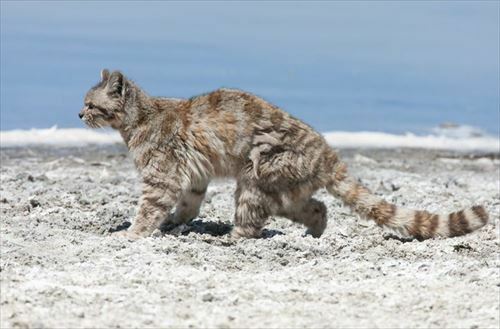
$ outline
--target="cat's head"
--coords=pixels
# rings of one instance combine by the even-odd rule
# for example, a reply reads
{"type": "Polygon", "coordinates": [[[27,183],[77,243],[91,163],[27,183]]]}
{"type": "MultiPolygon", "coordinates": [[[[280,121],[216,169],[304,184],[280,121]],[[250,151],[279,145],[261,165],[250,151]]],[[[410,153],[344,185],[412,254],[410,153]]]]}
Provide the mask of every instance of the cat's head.
{"type": "Polygon", "coordinates": [[[92,128],[97,128],[109,126],[116,128],[122,126],[125,113],[124,109],[126,90],[126,79],[122,73],[118,71],[110,73],[107,69],[101,70],[101,81],[95,86],[88,91],[84,99],[84,106],[78,116],[83,120],[85,124],[92,128]]]}

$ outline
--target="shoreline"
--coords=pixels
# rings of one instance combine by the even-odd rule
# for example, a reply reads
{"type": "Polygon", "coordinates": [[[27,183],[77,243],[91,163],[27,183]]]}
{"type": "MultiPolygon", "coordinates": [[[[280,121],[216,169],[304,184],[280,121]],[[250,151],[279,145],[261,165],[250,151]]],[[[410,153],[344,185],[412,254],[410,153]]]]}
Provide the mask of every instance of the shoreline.
{"type": "MultiPolygon", "coordinates": [[[[360,131],[352,132],[338,131],[322,133],[328,144],[335,148],[395,149],[400,148],[411,148],[437,150],[450,150],[464,152],[500,152],[500,139],[496,136],[482,134],[475,128],[467,126],[459,126],[452,129],[434,129],[433,133],[425,135],[417,135],[412,133],[396,134],[381,132],[360,131]]],[[[106,129],[101,130],[85,128],[61,128],[54,127],[46,129],[0,131],[0,148],[45,146],[56,147],[74,147],[123,144],[122,139],[118,132],[106,129]]]]}

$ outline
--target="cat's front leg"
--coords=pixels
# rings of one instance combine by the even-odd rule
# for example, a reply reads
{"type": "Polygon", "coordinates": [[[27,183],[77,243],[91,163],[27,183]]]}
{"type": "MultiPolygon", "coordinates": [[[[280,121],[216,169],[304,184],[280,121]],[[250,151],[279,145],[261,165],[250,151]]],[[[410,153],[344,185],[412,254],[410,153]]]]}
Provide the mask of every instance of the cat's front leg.
{"type": "Polygon", "coordinates": [[[201,205],[206,193],[208,182],[202,182],[195,185],[183,192],[182,196],[176,206],[176,210],[171,223],[178,224],[188,223],[199,215],[201,205]]]}
{"type": "Polygon", "coordinates": [[[139,202],[139,208],[137,214],[133,223],[129,229],[125,231],[116,232],[115,236],[122,236],[134,240],[149,236],[155,229],[159,228],[160,224],[165,220],[178,201],[181,191],[181,184],[177,178],[165,175],[147,175],[143,177],[143,189],[141,198],[139,202]]]}

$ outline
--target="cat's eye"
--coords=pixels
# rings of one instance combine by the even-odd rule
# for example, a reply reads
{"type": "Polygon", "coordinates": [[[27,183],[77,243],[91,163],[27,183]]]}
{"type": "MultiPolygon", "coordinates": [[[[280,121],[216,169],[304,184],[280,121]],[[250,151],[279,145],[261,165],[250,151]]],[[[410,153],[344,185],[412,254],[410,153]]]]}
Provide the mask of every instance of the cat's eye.
{"type": "Polygon", "coordinates": [[[89,104],[87,105],[88,109],[92,109],[95,107],[91,104],[89,104]]]}

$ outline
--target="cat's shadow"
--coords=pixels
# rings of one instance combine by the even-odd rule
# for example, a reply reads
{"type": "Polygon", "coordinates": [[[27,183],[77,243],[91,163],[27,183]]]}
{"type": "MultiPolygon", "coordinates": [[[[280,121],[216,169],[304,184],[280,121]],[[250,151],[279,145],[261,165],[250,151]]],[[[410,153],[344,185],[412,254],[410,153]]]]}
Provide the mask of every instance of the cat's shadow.
{"type": "Polygon", "coordinates": [[[190,222],[185,224],[181,224],[163,223],[160,227],[160,231],[165,235],[172,235],[176,236],[181,235],[187,235],[191,233],[204,234],[208,234],[214,236],[222,236],[230,233],[232,226],[230,224],[218,221],[210,221],[194,220],[190,222]]]}
{"type": "MultiPolygon", "coordinates": [[[[212,221],[194,220],[186,224],[174,224],[166,222],[160,226],[160,230],[163,235],[169,235],[174,236],[187,235],[191,233],[202,234],[208,234],[215,237],[218,237],[226,235],[230,233],[233,227],[231,224],[219,221],[212,221]]],[[[280,231],[272,229],[271,230],[263,229],[262,234],[262,238],[267,239],[279,235],[284,235],[284,233],[280,231]]],[[[132,224],[127,221],[114,228],[110,229],[110,233],[125,230],[132,224]]]]}

